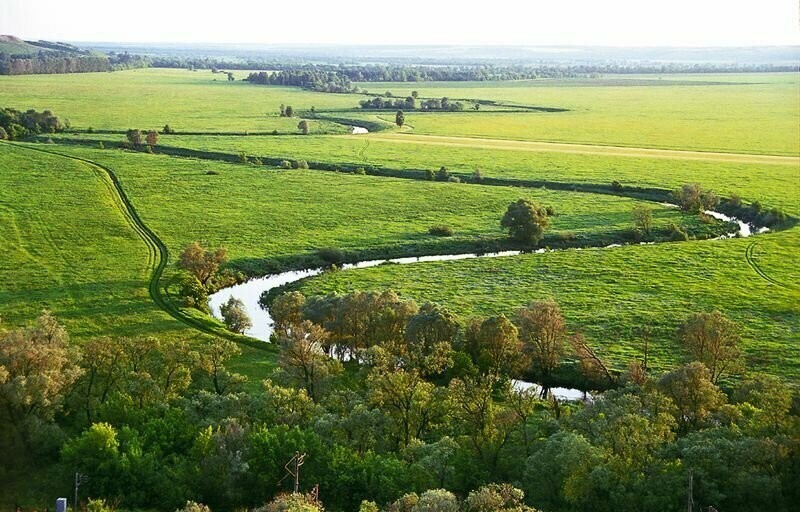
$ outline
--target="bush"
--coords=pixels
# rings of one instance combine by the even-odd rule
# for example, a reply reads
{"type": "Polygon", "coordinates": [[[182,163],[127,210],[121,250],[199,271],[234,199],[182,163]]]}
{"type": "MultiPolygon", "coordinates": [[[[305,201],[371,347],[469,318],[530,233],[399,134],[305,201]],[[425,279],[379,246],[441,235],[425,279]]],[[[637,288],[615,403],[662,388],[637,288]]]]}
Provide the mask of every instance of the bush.
{"type": "Polygon", "coordinates": [[[283,160],[280,164],[280,168],[285,169],[290,169],[292,168],[292,164],[291,162],[287,160],[283,160]]]}
{"type": "Polygon", "coordinates": [[[178,509],[174,512],[211,512],[209,507],[203,504],[192,501],[187,501],[185,505],[180,509],[178,509]]]}
{"type": "Polygon", "coordinates": [[[359,167],[355,169],[354,174],[361,175],[365,175],[366,173],[366,171],[364,167],[359,167]]]}
{"type": "Polygon", "coordinates": [[[320,259],[326,263],[331,264],[338,264],[343,262],[345,258],[345,254],[341,249],[334,247],[325,247],[317,250],[317,255],[320,259]]]}
{"type": "Polygon", "coordinates": [[[446,167],[442,166],[436,173],[434,178],[438,181],[448,181],[450,177],[450,174],[446,167]]]}
{"type": "Polygon", "coordinates": [[[54,144],[54,140],[53,142],[52,138],[48,138],[45,143],[48,144],[54,144]]]}
{"type": "Polygon", "coordinates": [[[670,241],[688,241],[688,233],[679,226],[673,223],[669,226],[669,230],[668,237],[670,241]]]}
{"type": "Polygon", "coordinates": [[[673,192],[673,196],[682,210],[693,213],[701,211],[705,209],[714,209],[719,203],[719,199],[713,191],[709,190],[703,190],[697,182],[692,184],[686,184],[673,192]]]}
{"type": "Polygon", "coordinates": [[[252,164],[260,166],[264,164],[263,163],[262,160],[258,157],[252,157],[250,161],[252,164]]]}
{"type": "Polygon", "coordinates": [[[611,188],[616,191],[621,191],[623,187],[621,183],[619,181],[615,180],[611,182],[611,188]]]}
{"type": "Polygon", "coordinates": [[[554,207],[552,206],[547,206],[545,209],[546,212],[548,216],[556,216],[556,211],[554,207]]]}
{"type": "Polygon", "coordinates": [[[219,172],[214,170],[209,170],[204,174],[209,175],[219,175],[219,172]]]}
{"type": "Polygon", "coordinates": [[[145,145],[145,152],[149,154],[152,154],[153,152],[153,148],[151,145],[147,145],[146,147],[145,145]]]}
{"type": "Polygon", "coordinates": [[[309,166],[306,160],[294,160],[291,165],[293,169],[309,169],[309,166]]]}
{"type": "Polygon", "coordinates": [[[455,176],[450,176],[447,181],[449,182],[456,183],[460,183],[461,181],[461,179],[459,177],[455,176]]]}
{"type": "Polygon", "coordinates": [[[87,132],[88,133],[94,133],[94,131],[93,127],[89,126],[91,127],[88,127],[87,132]]]}
{"type": "Polygon", "coordinates": [[[438,226],[433,226],[429,228],[428,233],[435,236],[448,237],[453,236],[454,232],[450,226],[446,225],[436,225],[438,226]]]}
{"type": "Polygon", "coordinates": [[[478,184],[483,183],[484,179],[484,177],[479,169],[475,169],[472,175],[472,182],[478,184]]]}
{"type": "Polygon", "coordinates": [[[246,153],[244,152],[239,152],[237,156],[237,162],[240,163],[247,163],[248,159],[246,153]]]}
{"type": "Polygon", "coordinates": [[[8,140],[9,137],[8,134],[5,129],[1,126],[0,127],[0,140],[8,140]]]}
{"type": "Polygon", "coordinates": [[[273,135],[278,135],[278,130],[274,129],[271,133],[273,135]]]}
{"type": "Polygon", "coordinates": [[[434,181],[435,179],[435,172],[429,169],[425,171],[425,176],[426,180],[430,181],[434,181]]]}
{"type": "Polygon", "coordinates": [[[510,204],[504,216],[501,221],[501,227],[509,230],[509,234],[511,238],[519,242],[535,246],[540,241],[549,222],[546,210],[534,202],[523,199],[519,200],[510,204]]]}
{"type": "Polygon", "coordinates": [[[101,140],[98,144],[98,149],[105,149],[104,143],[101,140]]]}

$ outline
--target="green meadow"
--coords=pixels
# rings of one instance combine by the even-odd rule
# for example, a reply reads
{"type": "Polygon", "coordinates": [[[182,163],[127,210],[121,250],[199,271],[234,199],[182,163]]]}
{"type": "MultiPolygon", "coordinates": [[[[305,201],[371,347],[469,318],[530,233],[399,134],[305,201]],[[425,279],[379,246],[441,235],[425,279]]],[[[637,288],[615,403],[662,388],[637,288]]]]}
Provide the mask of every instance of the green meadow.
{"type": "MultiPolygon", "coordinates": [[[[0,104],[18,109],[50,109],[80,132],[52,135],[53,144],[0,145],[0,244],[10,249],[0,265],[0,315],[5,326],[29,323],[43,307],[53,310],[77,339],[138,334],[197,337],[197,333],[157,308],[147,291],[151,262],[147,247],[128,223],[104,174],[90,165],[35,149],[83,158],[111,168],[145,224],[167,245],[171,255],[166,279],[173,272],[176,253],[193,240],[229,248],[232,265],[255,275],[275,259],[298,266],[320,248],[335,247],[352,254],[391,255],[450,253],[503,240],[499,220],[509,202],[526,197],[556,208],[549,236],[600,238],[632,228],[631,209],[641,201],[615,196],[529,188],[433,182],[174,157],[159,153],[159,146],[262,157],[403,170],[448,170],[465,178],[478,168],[485,176],[521,180],[674,188],[690,181],[800,216],[800,77],[796,74],[632,76],[574,80],[464,83],[364,84],[365,89],[404,95],[416,90],[424,97],[472,98],[570,109],[560,113],[514,112],[407,113],[405,128],[351,137],[345,125],[312,117],[309,136],[296,135],[298,119],[277,116],[281,103],[303,112],[314,106],[321,116],[393,121],[393,114],[359,112],[360,95],[316,93],[289,87],[256,86],[206,71],[151,69],[99,74],[0,77],[0,104]],[[128,128],[158,129],[167,123],[180,133],[161,136],[154,155],[111,148],[128,128]],[[453,237],[434,237],[427,230],[442,223],[453,228],[453,237]],[[592,147],[536,145],[537,140],[587,144],[592,147]],[[688,151],[654,153],[637,147],[688,151]],[[121,133],[87,133],[89,128],[121,133]],[[280,135],[239,135],[275,131],[280,135]]],[[[494,259],[446,262],[327,273],[299,285],[306,294],[392,288],[408,298],[442,303],[464,317],[512,311],[531,300],[553,297],[561,303],[572,331],[582,331],[596,350],[620,368],[641,351],[640,326],[651,325],[653,368],[666,369],[684,359],[674,333],[680,321],[692,312],[720,309],[741,325],[749,367],[795,380],[800,377],[800,359],[793,353],[800,336],[800,276],[797,269],[800,230],[796,228],[755,238],[577,250],[494,259]]],[[[236,363],[253,377],[265,377],[274,353],[248,348],[236,363]]],[[[699,219],[651,202],[658,228],[674,223],[697,228],[699,219]]]]}

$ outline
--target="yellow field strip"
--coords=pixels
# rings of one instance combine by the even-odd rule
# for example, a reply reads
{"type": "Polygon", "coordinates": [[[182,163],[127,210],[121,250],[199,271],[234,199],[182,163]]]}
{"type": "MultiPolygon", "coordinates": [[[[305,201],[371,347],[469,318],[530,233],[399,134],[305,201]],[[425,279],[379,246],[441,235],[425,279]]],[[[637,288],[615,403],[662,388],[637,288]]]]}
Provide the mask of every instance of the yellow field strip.
{"type": "Polygon", "coordinates": [[[692,160],[737,163],[793,165],[800,167],[800,157],[768,155],[678,150],[598,145],[494,139],[411,134],[370,134],[372,135],[359,135],[372,141],[449,146],[462,146],[475,148],[539,152],[551,152],[611,156],[692,160]]]}

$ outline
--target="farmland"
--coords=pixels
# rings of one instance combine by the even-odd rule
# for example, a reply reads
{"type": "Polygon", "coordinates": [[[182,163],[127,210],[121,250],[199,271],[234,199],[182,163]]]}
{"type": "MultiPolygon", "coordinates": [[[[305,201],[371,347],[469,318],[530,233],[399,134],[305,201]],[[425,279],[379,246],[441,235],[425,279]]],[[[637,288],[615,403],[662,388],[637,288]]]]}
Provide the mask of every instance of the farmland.
{"type": "MultiPolygon", "coordinates": [[[[0,107],[49,110],[70,121],[67,129],[0,142],[0,248],[0,334],[31,324],[47,309],[65,326],[75,347],[118,346],[133,369],[108,385],[118,393],[106,403],[84,379],[56,436],[0,486],[0,506],[10,490],[33,504],[66,486],[62,480],[84,462],[79,443],[101,420],[121,432],[113,483],[94,477],[92,492],[127,496],[124,507],[148,509],[168,503],[171,510],[198,496],[221,510],[252,507],[273,497],[277,463],[301,448],[316,453],[308,472],[322,483],[331,510],[356,510],[363,497],[387,504],[408,492],[449,485],[462,496],[488,482],[512,481],[549,510],[592,510],[593,498],[539,489],[538,461],[518,464],[523,452],[534,460],[563,420],[552,395],[530,396],[531,409],[513,408],[509,380],[544,375],[500,363],[487,372],[486,354],[468,352],[482,325],[510,324],[515,312],[534,301],[555,300],[566,321],[564,340],[581,338],[606,367],[606,377],[585,370],[579,348],[565,349],[560,366],[541,383],[617,393],[630,393],[629,367],[644,358],[652,381],[626,397],[670,400],[653,388],[660,375],[684,371],[692,356],[678,334],[689,315],[719,310],[735,326],[744,365],[712,383],[733,390],[749,375],[768,375],[791,395],[800,379],[800,226],[800,75],[793,73],[635,75],[487,82],[360,83],[361,89],[382,94],[499,102],[486,108],[456,112],[406,111],[404,126],[395,126],[395,112],[358,108],[365,94],[312,92],[298,87],[255,85],[208,70],[141,69],[108,73],[0,77],[0,107]],[[178,260],[191,243],[228,250],[222,270],[237,272],[235,279],[332,264],[325,273],[289,285],[308,297],[366,291],[398,293],[380,319],[419,319],[432,310],[454,324],[451,361],[418,362],[414,351],[394,355],[397,345],[359,345],[345,358],[326,345],[318,383],[300,382],[287,363],[288,328],[278,343],[268,344],[225,330],[224,324],[187,300],[186,275],[204,287],[178,260]],[[781,218],[770,231],[747,238],[720,238],[731,226],[665,203],[676,188],[695,182],[727,201],[734,197],[781,218]],[[550,208],[542,241],[515,240],[500,224],[509,205],[520,198],[550,208]],[[341,263],[389,257],[471,253],[511,249],[528,251],[514,256],[339,270],[341,263]],[[391,409],[379,386],[407,375],[417,376],[419,425],[391,409]],[[472,429],[472,417],[456,413],[468,386],[482,380],[498,426],[472,429]],[[434,475],[422,454],[432,447],[450,454],[452,464],[434,475]],[[222,456],[229,443],[249,443],[241,470],[222,456]],[[233,341],[224,371],[206,350],[221,341],[233,341]],[[176,488],[149,480],[148,495],[132,476],[148,473],[171,476],[176,488]],[[143,351],[143,371],[131,349],[161,339],[164,354],[143,351]],[[129,129],[162,131],[153,144],[136,142],[129,129]],[[634,210],[652,212],[652,229],[634,225],[634,210]],[[43,460],[57,461],[36,480],[25,477],[43,460]],[[351,125],[369,125],[371,134],[351,135],[351,125]],[[393,481],[378,493],[364,481],[393,481]],[[514,110],[514,105],[541,106],[560,111],[514,110]],[[294,107],[292,117],[280,116],[281,105],[294,107]],[[308,121],[309,134],[300,134],[300,119],[308,121]],[[322,455],[328,439],[336,448],[322,455]],[[556,249],[534,254],[536,246],[556,249]]],[[[713,413],[689,427],[685,415],[657,410],[665,433],[647,463],[632,462],[618,473],[642,475],[656,508],[670,509],[677,495],[660,498],[660,488],[680,489],[693,444],[706,442],[691,436],[722,428],[753,436],[792,431],[790,418],[762,427],[761,409],[720,398],[713,413]]],[[[334,346],[360,338],[335,324],[350,313],[342,309],[324,316],[334,346]]],[[[788,469],[774,476],[766,463],[774,495],[789,503],[788,469]]],[[[563,415],[579,424],[592,408],[567,403],[563,415]]],[[[310,314],[342,305],[331,298],[308,302],[310,314]]],[[[317,334],[310,322],[295,325],[301,342],[317,334]]],[[[398,340],[409,341],[414,323],[409,320],[398,340]]],[[[599,450],[591,461],[609,460],[599,450]]]]}

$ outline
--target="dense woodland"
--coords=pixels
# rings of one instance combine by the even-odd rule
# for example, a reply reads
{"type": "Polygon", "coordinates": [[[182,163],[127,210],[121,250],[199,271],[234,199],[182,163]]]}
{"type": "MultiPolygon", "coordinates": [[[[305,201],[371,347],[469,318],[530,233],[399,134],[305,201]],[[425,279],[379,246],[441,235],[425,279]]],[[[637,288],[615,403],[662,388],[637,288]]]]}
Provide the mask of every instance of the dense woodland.
{"type": "Polygon", "coordinates": [[[18,56],[0,52],[0,75],[47,74],[98,72],[147,67],[150,63],[146,57],[124,53],[119,54],[113,53],[108,55],[98,54],[84,54],[72,52],[54,51],[41,51],[37,54],[18,56]]]}
{"type": "MultiPolygon", "coordinates": [[[[54,316],[45,312],[32,327],[3,326],[0,347],[0,451],[13,456],[0,459],[0,471],[18,471],[21,464],[50,468],[67,489],[76,470],[89,476],[82,496],[103,499],[120,507],[174,510],[192,499],[218,511],[259,507],[272,500],[302,499],[275,496],[289,488],[283,466],[297,451],[308,454],[300,479],[303,491],[319,484],[319,495],[327,510],[452,511],[527,510],[520,503],[546,511],[576,510],[597,511],[684,510],[691,471],[695,504],[729,511],[790,510],[800,499],[800,420],[797,396],[779,378],[746,374],[739,352],[737,326],[719,312],[690,314],[677,335],[684,348],[687,363],[664,375],[650,374],[645,348],[624,373],[612,372],[577,333],[572,333],[555,301],[539,301],[504,315],[464,320],[435,303],[418,305],[389,291],[310,297],[292,291],[272,302],[278,365],[270,378],[256,383],[226,367],[241,349],[227,339],[98,338],[76,346],[54,316]],[[558,402],[548,390],[520,389],[511,378],[531,375],[546,383],[556,368],[570,359],[588,379],[613,389],[584,402],[558,402]],[[477,499],[496,503],[488,508],[477,507],[477,499]],[[494,483],[510,483],[513,487],[481,487],[494,483]]],[[[213,282],[226,254],[192,244],[181,256],[179,266],[201,289],[213,282]]],[[[224,312],[230,329],[243,331],[249,322],[234,299],[224,312]]],[[[273,503],[262,510],[318,510],[310,501],[297,509],[273,503]]]]}

